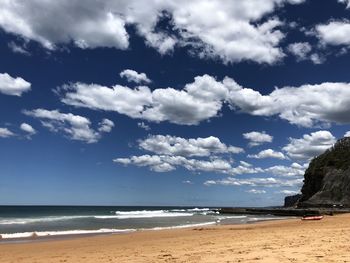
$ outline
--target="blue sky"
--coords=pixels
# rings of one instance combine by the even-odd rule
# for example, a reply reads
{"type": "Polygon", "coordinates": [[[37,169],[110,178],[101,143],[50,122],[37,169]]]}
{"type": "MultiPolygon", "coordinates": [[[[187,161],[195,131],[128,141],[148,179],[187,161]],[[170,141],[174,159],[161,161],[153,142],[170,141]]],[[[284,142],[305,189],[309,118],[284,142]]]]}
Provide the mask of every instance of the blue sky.
{"type": "Polygon", "coordinates": [[[299,192],[305,170],[310,159],[330,147],[350,130],[350,86],[349,69],[350,23],[350,1],[287,0],[207,1],[83,1],[61,1],[57,3],[39,0],[25,2],[0,0],[0,111],[0,204],[140,205],[262,206],[282,204],[284,196],[299,192]]]}

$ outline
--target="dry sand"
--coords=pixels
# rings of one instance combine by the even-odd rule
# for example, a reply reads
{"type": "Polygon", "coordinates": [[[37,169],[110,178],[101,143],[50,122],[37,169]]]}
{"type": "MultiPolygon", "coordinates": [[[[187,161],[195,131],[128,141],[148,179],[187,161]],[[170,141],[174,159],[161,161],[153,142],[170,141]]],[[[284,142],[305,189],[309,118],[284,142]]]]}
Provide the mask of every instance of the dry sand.
{"type": "Polygon", "coordinates": [[[25,262],[38,263],[61,262],[82,262],[86,263],[109,262],[219,262],[305,262],[350,262],[350,214],[332,217],[326,217],[320,221],[305,222],[298,219],[260,223],[252,225],[216,226],[200,228],[153,231],[144,231],[127,234],[88,237],[65,240],[60,240],[19,244],[0,244],[0,263],[6,263],[11,262],[16,263],[25,262]]]}

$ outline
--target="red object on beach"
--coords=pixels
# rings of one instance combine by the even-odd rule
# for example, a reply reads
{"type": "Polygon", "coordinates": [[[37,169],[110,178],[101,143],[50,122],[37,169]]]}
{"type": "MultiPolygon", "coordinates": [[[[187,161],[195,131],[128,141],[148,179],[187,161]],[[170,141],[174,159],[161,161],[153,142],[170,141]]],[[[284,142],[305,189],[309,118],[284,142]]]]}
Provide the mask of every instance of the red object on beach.
{"type": "Polygon", "coordinates": [[[302,220],[319,220],[323,219],[323,216],[306,216],[302,217],[302,220]]]}

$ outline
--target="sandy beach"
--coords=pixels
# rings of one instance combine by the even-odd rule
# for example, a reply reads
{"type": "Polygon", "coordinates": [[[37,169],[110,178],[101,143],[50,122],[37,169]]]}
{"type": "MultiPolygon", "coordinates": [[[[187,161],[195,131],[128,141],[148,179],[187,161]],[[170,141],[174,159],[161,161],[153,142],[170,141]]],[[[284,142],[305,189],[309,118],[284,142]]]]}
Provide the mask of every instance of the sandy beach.
{"type": "Polygon", "coordinates": [[[184,262],[330,262],[350,262],[350,214],[326,217],[320,221],[305,222],[298,219],[265,222],[256,224],[244,225],[212,226],[197,228],[154,231],[143,231],[126,234],[88,237],[65,240],[61,240],[15,244],[0,244],[0,255],[1,263],[34,262],[40,263],[57,262],[184,262]]]}

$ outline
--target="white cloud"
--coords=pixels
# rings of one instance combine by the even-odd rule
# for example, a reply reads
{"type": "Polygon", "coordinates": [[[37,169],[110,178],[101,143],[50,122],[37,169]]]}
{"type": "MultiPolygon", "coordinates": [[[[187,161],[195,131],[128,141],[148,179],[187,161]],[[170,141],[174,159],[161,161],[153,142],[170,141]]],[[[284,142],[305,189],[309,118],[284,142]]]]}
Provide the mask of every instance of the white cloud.
{"type": "Polygon", "coordinates": [[[31,88],[31,83],[27,82],[27,81],[20,77],[12,78],[9,74],[5,73],[0,73],[0,93],[2,93],[8,95],[16,96],[20,96],[25,92],[29,91],[31,88]]]}
{"type": "Polygon", "coordinates": [[[94,84],[75,83],[70,85],[65,85],[57,91],[68,91],[62,99],[65,104],[72,105],[78,107],[86,107],[92,109],[111,111],[115,111],[133,118],[140,118],[145,106],[152,104],[152,93],[148,87],[142,86],[133,89],[124,86],[116,85],[111,88],[94,84]]]}
{"type": "Polygon", "coordinates": [[[259,194],[264,194],[267,192],[264,190],[251,189],[245,192],[248,192],[246,193],[259,194]]]}
{"type": "Polygon", "coordinates": [[[99,132],[103,132],[107,133],[111,132],[111,131],[114,126],[114,122],[108,119],[104,119],[99,123],[100,127],[98,129],[99,132]]]}
{"type": "Polygon", "coordinates": [[[277,115],[281,118],[286,120],[293,124],[306,127],[311,127],[318,124],[343,123],[350,123],[350,116],[348,113],[350,109],[350,83],[324,83],[312,85],[307,84],[299,87],[285,87],[277,89],[267,95],[263,95],[259,92],[252,89],[240,87],[233,79],[225,78],[224,83],[228,86],[232,85],[232,87],[228,100],[232,106],[252,115],[259,116],[272,116],[277,115]]]}
{"type": "Polygon", "coordinates": [[[244,161],[240,161],[240,164],[243,166],[248,167],[252,167],[252,164],[249,163],[244,161]]]}
{"type": "Polygon", "coordinates": [[[194,172],[211,172],[228,174],[232,175],[239,174],[247,174],[263,172],[263,169],[255,167],[242,161],[240,166],[233,167],[231,158],[224,159],[218,155],[220,155],[244,152],[242,148],[236,147],[222,143],[219,138],[211,136],[204,138],[193,138],[187,139],[174,136],[152,135],[145,139],[138,141],[140,149],[155,153],[151,155],[132,156],[128,158],[117,158],[112,161],[125,165],[134,165],[142,167],[149,167],[151,171],[162,172],[166,172],[174,170],[181,167],[194,172]],[[198,159],[190,158],[192,157],[202,157],[198,159]]]}
{"type": "Polygon", "coordinates": [[[240,165],[236,167],[232,167],[232,168],[229,172],[229,174],[233,175],[250,174],[263,173],[264,171],[263,169],[259,167],[247,166],[245,164],[241,165],[243,164],[240,165]]]}
{"type": "Polygon", "coordinates": [[[286,195],[293,195],[300,194],[300,191],[286,190],[282,190],[276,193],[280,193],[286,195]]]}
{"type": "Polygon", "coordinates": [[[287,48],[289,52],[293,54],[299,61],[307,59],[307,57],[311,51],[312,49],[310,44],[306,42],[299,42],[295,43],[289,44],[287,48]]]}
{"type": "Polygon", "coordinates": [[[172,88],[161,89],[157,89],[152,92],[152,107],[147,108],[142,112],[142,117],[148,120],[158,122],[163,121],[167,121],[178,124],[191,125],[197,125],[202,121],[217,116],[222,106],[222,101],[227,91],[221,82],[217,82],[212,76],[204,75],[199,77],[195,77],[195,82],[188,84],[186,84],[184,89],[180,91],[172,88]]]}
{"type": "Polygon", "coordinates": [[[193,184],[193,182],[189,180],[182,181],[183,184],[191,184],[189,185],[193,184]]]}
{"type": "Polygon", "coordinates": [[[147,139],[139,141],[139,145],[142,149],[158,154],[175,155],[188,157],[199,156],[211,156],[212,154],[239,153],[245,151],[241,148],[225,144],[221,142],[219,138],[212,136],[204,138],[193,138],[187,139],[179,137],[166,135],[150,135],[147,139]]]}
{"type": "Polygon", "coordinates": [[[36,130],[30,125],[26,123],[22,123],[20,126],[20,129],[26,132],[27,134],[32,135],[36,134],[36,130]]]}
{"type": "Polygon", "coordinates": [[[7,128],[0,128],[0,138],[6,138],[15,136],[15,134],[7,128]]]}
{"type": "Polygon", "coordinates": [[[61,132],[69,138],[75,140],[82,141],[88,143],[94,143],[98,141],[101,137],[103,132],[110,132],[114,124],[110,120],[106,119],[102,120],[99,127],[97,131],[91,128],[91,124],[90,120],[84,117],[70,113],[62,113],[57,110],[36,109],[29,111],[24,111],[23,113],[29,116],[40,119],[43,126],[47,128],[53,132],[61,132]]]}
{"type": "MultiPolygon", "coordinates": [[[[227,77],[222,81],[217,81],[214,77],[207,75],[195,77],[194,82],[186,84],[182,90],[171,88],[159,88],[151,91],[149,87],[141,86],[134,88],[116,85],[111,88],[95,84],[73,83],[57,89],[63,103],[74,106],[100,110],[113,111],[135,118],[143,119],[154,122],[168,121],[179,125],[197,125],[202,121],[218,116],[222,107],[226,102],[232,110],[242,112],[257,116],[277,116],[293,124],[305,127],[310,127],[318,125],[328,125],[332,123],[350,123],[350,117],[348,113],[350,109],[350,83],[324,83],[312,85],[306,84],[299,87],[289,87],[277,88],[268,95],[262,95],[259,91],[242,87],[232,79],[227,77]]],[[[255,132],[251,137],[251,146],[270,141],[269,136],[255,132]],[[259,142],[260,135],[263,141],[259,142]]]]}
{"type": "Polygon", "coordinates": [[[63,103],[79,107],[111,111],[115,111],[133,118],[137,118],[144,119],[155,122],[167,121],[178,124],[187,125],[195,125],[204,120],[217,116],[219,110],[221,109],[223,101],[229,92],[222,83],[217,81],[212,77],[208,75],[195,77],[194,83],[186,84],[184,89],[180,91],[172,88],[160,89],[156,89],[152,92],[147,86],[140,86],[133,89],[124,86],[116,85],[111,88],[94,84],[77,83],[64,86],[58,89],[58,93],[65,93],[61,99],[63,103]]]}
{"type": "Polygon", "coordinates": [[[314,132],[310,134],[304,134],[303,137],[298,139],[294,138],[290,138],[290,143],[286,145],[283,149],[287,154],[291,158],[295,159],[308,160],[323,153],[326,150],[333,146],[337,139],[328,131],[321,130],[321,131],[314,132]]]}
{"type": "Polygon", "coordinates": [[[315,53],[310,55],[310,60],[315,64],[321,64],[325,62],[325,58],[321,56],[318,54],[315,53]]]}
{"type": "Polygon", "coordinates": [[[139,73],[133,70],[130,69],[126,69],[121,72],[120,73],[120,77],[125,78],[126,78],[128,82],[133,82],[138,84],[142,83],[146,83],[147,84],[151,82],[151,81],[147,76],[145,73],[139,73]]]}
{"type": "Polygon", "coordinates": [[[345,133],[344,136],[345,137],[350,137],[350,131],[349,131],[345,133]]]}
{"type": "Polygon", "coordinates": [[[282,23],[277,17],[267,17],[284,4],[300,4],[302,0],[242,0],[223,1],[219,0],[199,0],[187,1],[183,0],[145,1],[130,0],[112,1],[95,1],[63,0],[56,2],[41,0],[33,1],[1,0],[0,21],[0,27],[7,32],[18,35],[25,39],[33,40],[38,42],[48,49],[53,49],[62,44],[74,43],[77,47],[84,48],[109,47],[124,49],[129,48],[129,35],[125,26],[134,26],[138,34],[145,39],[146,44],[156,49],[162,54],[173,51],[176,46],[185,46],[195,53],[202,57],[217,57],[226,62],[238,62],[244,60],[249,60],[261,63],[273,63],[282,58],[284,54],[279,47],[280,41],[284,38],[284,34],[278,28],[282,23]],[[157,23],[165,16],[169,16],[171,20],[169,26],[173,30],[165,31],[158,28],[157,23]],[[175,36],[171,31],[177,31],[175,36]],[[267,18],[261,22],[262,17],[267,18]]]}
{"type": "Polygon", "coordinates": [[[342,3],[348,5],[346,7],[347,9],[350,8],[350,0],[338,0],[339,3],[342,3]]]}
{"type": "Polygon", "coordinates": [[[151,129],[150,126],[143,122],[139,122],[137,123],[138,127],[139,127],[147,131],[149,131],[151,129]]]}
{"type": "Polygon", "coordinates": [[[258,154],[254,155],[248,155],[249,158],[254,158],[258,159],[271,158],[282,159],[286,159],[285,155],[281,152],[275,151],[271,149],[267,149],[259,152],[258,154]]]}
{"type": "Polygon", "coordinates": [[[273,138],[274,137],[268,134],[264,131],[261,132],[253,131],[252,132],[244,133],[243,136],[245,139],[249,140],[249,146],[253,147],[254,146],[258,146],[265,143],[269,143],[272,142],[273,138]]]}
{"type": "Polygon", "coordinates": [[[347,19],[342,21],[331,21],[327,24],[320,24],[315,27],[315,31],[317,36],[324,45],[349,45],[350,43],[350,23],[347,19]]]}
{"type": "Polygon", "coordinates": [[[243,60],[251,60],[260,63],[267,63],[271,64],[282,58],[284,55],[282,51],[278,46],[279,42],[284,38],[284,35],[278,28],[282,23],[278,18],[270,18],[261,23],[254,23],[260,18],[274,9],[274,1],[251,1],[189,1],[177,6],[173,13],[173,19],[176,27],[182,32],[181,37],[185,44],[191,43],[193,47],[199,49],[198,54],[203,57],[218,57],[226,63],[233,62],[239,62],[243,60]],[[200,40],[192,44],[191,40],[196,38],[200,40]]]}
{"type": "Polygon", "coordinates": [[[266,178],[256,178],[242,179],[238,179],[234,177],[227,177],[227,178],[219,180],[208,180],[204,182],[204,185],[209,186],[214,185],[235,186],[250,186],[257,187],[255,186],[266,187],[281,187],[279,186],[290,187],[298,186],[302,185],[303,179],[295,179],[287,180],[274,178],[270,177],[266,178]]]}
{"type": "Polygon", "coordinates": [[[306,1],[304,0],[289,0],[288,2],[292,4],[300,4],[306,1]]]}
{"type": "Polygon", "coordinates": [[[123,165],[133,165],[141,167],[149,167],[151,171],[160,172],[167,172],[175,170],[178,166],[194,172],[210,172],[226,174],[234,175],[241,174],[252,174],[256,173],[263,172],[263,169],[256,167],[248,167],[241,165],[233,167],[230,160],[226,160],[218,158],[204,159],[199,159],[187,158],[182,156],[162,155],[147,155],[136,156],[132,156],[128,158],[116,158],[113,160],[115,163],[119,163],[123,165]]]}
{"type": "Polygon", "coordinates": [[[220,159],[209,160],[188,159],[184,157],[180,156],[158,155],[143,155],[139,156],[133,156],[129,158],[117,158],[112,161],[125,165],[129,165],[131,164],[142,167],[149,167],[151,171],[160,172],[168,172],[176,169],[176,167],[182,167],[190,171],[207,172],[229,173],[231,169],[231,165],[228,161],[220,159]]]}
{"type": "Polygon", "coordinates": [[[19,35],[23,38],[34,40],[40,43],[45,47],[49,49],[55,49],[57,44],[64,44],[72,42],[77,46],[81,48],[110,47],[125,49],[128,47],[128,35],[125,29],[125,22],[118,14],[117,10],[111,10],[107,4],[103,1],[86,1],[83,3],[77,0],[65,0],[58,2],[45,1],[43,0],[22,2],[14,0],[13,1],[1,0],[0,22],[0,26],[7,32],[19,35]]]}
{"type": "Polygon", "coordinates": [[[307,42],[297,42],[295,43],[289,44],[287,48],[288,51],[295,56],[297,61],[310,60],[315,64],[322,64],[325,60],[325,58],[316,53],[311,53],[312,49],[311,45],[307,42]]]}
{"type": "Polygon", "coordinates": [[[308,164],[301,165],[297,163],[294,163],[289,166],[279,165],[278,165],[267,168],[265,170],[266,173],[270,173],[274,175],[284,177],[288,177],[303,176],[308,166],[308,164]]]}
{"type": "Polygon", "coordinates": [[[26,45],[25,43],[21,45],[16,44],[16,43],[12,41],[8,43],[8,46],[9,48],[12,52],[28,56],[31,55],[29,51],[27,50],[26,45]]]}

